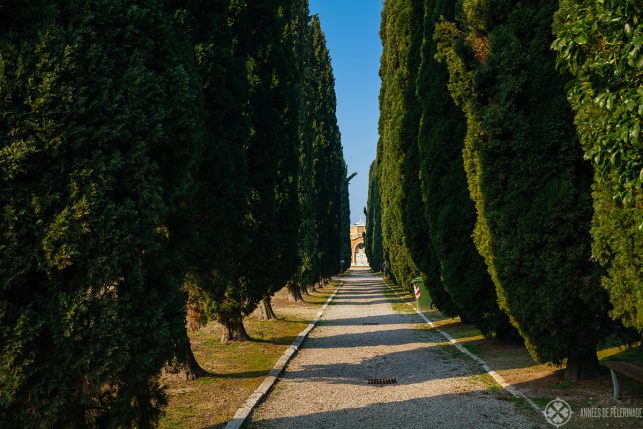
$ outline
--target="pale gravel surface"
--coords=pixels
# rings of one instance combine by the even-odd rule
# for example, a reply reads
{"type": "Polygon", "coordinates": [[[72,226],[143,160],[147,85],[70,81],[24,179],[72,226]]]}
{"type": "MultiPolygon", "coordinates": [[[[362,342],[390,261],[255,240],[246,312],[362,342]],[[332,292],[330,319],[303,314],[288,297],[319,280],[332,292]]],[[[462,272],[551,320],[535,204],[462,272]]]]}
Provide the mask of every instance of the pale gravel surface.
{"type": "Polygon", "coordinates": [[[358,271],[345,279],[345,284],[326,311],[323,318],[310,335],[297,355],[289,364],[274,388],[254,412],[247,427],[256,429],[275,428],[521,428],[545,427],[543,419],[516,408],[506,397],[505,393],[491,390],[489,382],[479,376],[484,372],[473,361],[445,343],[438,333],[417,328],[421,321],[415,314],[400,314],[394,311],[383,293],[387,288],[379,277],[358,271]],[[368,378],[396,377],[398,384],[389,386],[367,386],[368,378]]]}

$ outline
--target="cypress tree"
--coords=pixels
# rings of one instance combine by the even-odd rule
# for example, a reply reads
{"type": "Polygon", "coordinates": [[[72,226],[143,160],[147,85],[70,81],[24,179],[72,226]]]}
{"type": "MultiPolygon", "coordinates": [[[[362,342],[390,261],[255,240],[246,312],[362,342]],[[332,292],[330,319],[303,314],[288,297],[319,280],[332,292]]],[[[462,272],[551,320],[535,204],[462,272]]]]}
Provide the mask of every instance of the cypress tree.
{"type": "MultiPolygon", "coordinates": [[[[444,288],[455,303],[462,318],[476,324],[487,335],[497,334],[506,337],[511,329],[508,319],[499,309],[494,285],[486,269],[484,260],[477,251],[471,237],[475,222],[475,208],[469,196],[462,155],[466,130],[466,120],[460,109],[455,106],[448,92],[448,72],[445,65],[439,63],[434,59],[438,45],[433,39],[435,25],[442,19],[453,20],[455,13],[455,5],[452,1],[426,0],[422,47],[422,59],[417,80],[417,90],[422,109],[418,143],[420,157],[421,185],[429,234],[437,258],[440,262],[440,272],[444,288]]],[[[408,213],[421,211],[416,209],[408,213]]],[[[414,153],[411,159],[417,158],[414,153]]]]}
{"type": "Polygon", "coordinates": [[[67,1],[43,1],[3,3],[0,33],[0,212],[3,238],[0,247],[0,425],[7,427],[152,426],[165,399],[155,379],[172,350],[172,340],[183,302],[178,289],[184,273],[180,251],[186,247],[180,230],[192,190],[190,175],[200,136],[199,93],[186,46],[179,42],[160,2],[67,1]]]}
{"type": "MultiPolygon", "coordinates": [[[[339,232],[338,236],[339,246],[339,259],[344,260],[343,267],[344,272],[350,267],[350,263],[352,256],[352,252],[350,234],[350,200],[349,189],[350,181],[358,174],[355,172],[348,176],[347,166],[343,156],[342,146],[338,144],[337,151],[337,157],[341,160],[337,163],[341,165],[340,169],[341,173],[339,183],[340,205],[339,232]]],[[[341,262],[336,272],[339,272],[342,268],[341,262]]]]}
{"type": "Polygon", "coordinates": [[[451,297],[445,288],[444,277],[441,272],[441,262],[434,238],[430,236],[431,226],[424,215],[425,210],[420,177],[420,146],[425,144],[418,137],[422,108],[417,91],[417,84],[421,55],[424,22],[424,0],[412,0],[408,26],[408,52],[405,66],[408,73],[407,79],[401,83],[405,109],[401,120],[400,133],[403,178],[401,191],[403,196],[403,227],[404,235],[414,263],[419,269],[436,306],[444,315],[453,316],[460,314],[463,322],[468,320],[451,297]]]}
{"type": "Polygon", "coordinates": [[[582,160],[569,108],[563,94],[564,80],[554,71],[554,55],[549,50],[552,19],[556,2],[495,0],[482,4],[465,0],[462,27],[443,23],[438,27],[439,53],[450,69],[450,93],[465,113],[468,125],[464,153],[470,193],[475,203],[478,216],[474,236],[475,245],[485,259],[497,291],[500,305],[525,340],[528,349],[536,359],[561,364],[566,358],[568,378],[582,378],[594,375],[598,369],[595,347],[605,308],[605,300],[597,284],[596,266],[590,260],[589,224],[591,219],[590,170],[582,160]]]}
{"type": "Polygon", "coordinates": [[[314,15],[311,20],[312,55],[310,69],[313,82],[311,89],[315,95],[311,99],[310,114],[313,119],[312,130],[312,153],[314,189],[318,197],[316,217],[316,226],[319,239],[318,255],[320,276],[325,279],[337,273],[339,269],[339,261],[341,252],[342,218],[345,214],[345,208],[342,210],[342,188],[346,179],[346,171],[343,157],[339,130],[336,117],[336,96],[334,88],[334,77],[329,53],[318,17],[314,15]]]}
{"type": "Polygon", "coordinates": [[[384,261],[382,245],[381,224],[381,210],[380,201],[379,180],[377,174],[378,168],[376,164],[377,160],[373,160],[369,169],[369,179],[368,196],[366,214],[365,241],[365,249],[369,264],[372,270],[378,272],[382,269],[382,265],[384,261]]]}
{"type": "Polygon", "coordinates": [[[301,107],[304,97],[304,68],[306,59],[304,50],[309,17],[307,0],[282,1],[279,7],[283,10],[284,30],[282,36],[283,53],[277,64],[276,72],[281,76],[283,96],[283,104],[281,108],[281,130],[278,136],[280,147],[277,175],[277,191],[275,196],[276,216],[279,238],[278,269],[266,296],[270,296],[283,287],[286,283],[298,270],[300,264],[298,243],[301,219],[301,214],[297,194],[300,144],[300,117],[303,113],[301,107]]]}
{"type": "Polygon", "coordinates": [[[302,58],[302,68],[299,77],[303,92],[299,98],[299,127],[298,168],[297,187],[299,208],[301,216],[298,235],[298,252],[300,264],[297,272],[286,284],[291,302],[297,302],[302,301],[302,292],[306,293],[309,287],[313,286],[319,277],[319,262],[317,257],[318,247],[318,239],[316,227],[316,214],[318,201],[314,192],[312,149],[313,118],[312,107],[317,96],[315,89],[314,59],[312,55],[313,46],[312,28],[306,4],[301,10],[301,20],[302,26],[300,34],[302,38],[299,43],[299,54],[302,58]]]}
{"type": "Polygon", "coordinates": [[[386,2],[383,9],[380,35],[383,47],[380,72],[382,83],[380,95],[380,116],[379,131],[380,135],[379,166],[378,173],[382,212],[382,231],[384,251],[391,271],[398,283],[408,288],[413,278],[418,275],[419,271],[414,262],[403,229],[405,204],[403,187],[404,173],[403,164],[404,154],[412,140],[413,129],[408,127],[406,115],[412,107],[408,98],[408,84],[411,77],[408,63],[411,40],[411,24],[414,12],[413,1],[405,0],[396,2],[386,2]]]}
{"type": "Polygon", "coordinates": [[[436,256],[434,246],[428,235],[428,226],[423,215],[424,211],[419,180],[418,149],[418,134],[420,107],[416,92],[416,79],[419,65],[422,30],[423,4],[420,0],[407,0],[385,3],[382,16],[381,36],[383,47],[380,75],[382,79],[382,88],[380,94],[380,113],[378,153],[378,182],[380,193],[382,237],[385,258],[391,273],[401,285],[410,289],[412,278],[421,275],[431,294],[432,300],[443,313],[450,316],[458,314],[457,308],[445,290],[441,279],[439,261],[436,256]]]}
{"type": "MultiPolygon", "coordinates": [[[[391,136],[391,140],[395,139],[399,141],[400,160],[401,188],[397,191],[401,193],[402,215],[402,228],[409,251],[415,265],[426,274],[430,256],[435,254],[433,244],[428,235],[428,225],[423,215],[424,205],[422,199],[419,168],[419,156],[418,133],[421,110],[420,101],[417,96],[416,85],[420,61],[420,50],[422,41],[423,15],[423,0],[411,0],[399,18],[395,37],[403,37],[406,51],[403,62],[398,66],[398,70],[404,73],[402,80],[395,82],[399,89],[402,102],[397,104],[402,107],[397,133],[391,136]]],[[[430,285],[433,289],[434,279],[430,279],[430,285]]]]}
{"type": "MultiPolygon", "coordinates": [[[[238,50],[239,15],[244,9],[232,1],[215,2],[178,0],[168,3],[177,25],[184,33],[193,49],[193,56],[198,69],[203,97],[204,136],[195,177],[197,188],[196,196],[191,207],[192,242],[187,257],[191,273],[183,286],[188,294],[188,306],[197,310],[196,314],[212,317],[239,269],[239,262],[246,249],[248,239],[245,234],[243,222],[245,215],[246,179],[247,175],[245,159],[242,149],[249,133],[248,124],[243,113],[247,97],[247,81],[245,77],[245,59],[238,50]]],[[[177,338],[177,362],[172,369],[185,371],[186,378],[190,379],[204,373],[194,358],[190,348],[186,330],[177,338]]]]}
{"type": "MultiPolygon", "coordinates": [[[[281,42],[283,49],[283,57],[279,59],[277,71],[283,84],[284,102],[282,113],[282,134],[277,173],[276,210],[276,220],[279,236],[278,263],[274,278],[268,288],[260,304],[261,314],[264,319],[276,318],[270,303],[271,296],[294,278],[298,277],[301,272],[301,256],[307,256],[307,251],[302,254],[300,236],[302,229],[301,207],[299,195],[299,181],[298,177],[301,167],[301,128],[305,112],[303,108],[305,101],[304,71],[306,60],[305,48],[309,17],[307,0],[283,1],[279,9],[284,25],[281,42]]],[[[308,243],[312,243],[309,238],[308,243]]]]}
{"type": "Polygon", "coordinates": [[[250,123],[250,133],[244,145],[248,171],[246,206],[248,214],[245,218],[244,227],[249,240],[247,251],[240,260],[231,262],[240,264],[236,279],[228,285],[222,299],[214,303],[216,318],[223,326],[222,341],[249,338],[242,323],[243,317],[253,311],[262,299],[268,298],[291,278],[298,265],[296,237],[299,223],[296,189],[297,152],[299,123],[298,114],[300,86],[296,84],[297,72],[301,68],[294,62],[296,33],[292,20],[298,3],[275,0],[248,3],[240,15],[239,50],[246,57],[246,77],[249,83],[249,95],[246,114],[250,123]]]}
{"type": "Polygon", "coordinates": [[[643,26],[640,22],[641,12],[640,2],[625,0],[606,2],[586,2],[563,0],[557,13],[554,28],[557,38],[551,46],[558,52],[559,64],[564,71],[572,74],[573,78],[568,85],[568,98],[575,112],[575,121],[585,157],[592,162],[595,172],[593,189],[594,201],[594,215],[592,223],[593,255],[606,271],[601,283],[609,293],[612,305],[611,316],[636,331],[643,337],[643,147],[640,136],[643,112],[643,97],[641,93],[643,58],[640,47],[643,36],[643,26]]]}

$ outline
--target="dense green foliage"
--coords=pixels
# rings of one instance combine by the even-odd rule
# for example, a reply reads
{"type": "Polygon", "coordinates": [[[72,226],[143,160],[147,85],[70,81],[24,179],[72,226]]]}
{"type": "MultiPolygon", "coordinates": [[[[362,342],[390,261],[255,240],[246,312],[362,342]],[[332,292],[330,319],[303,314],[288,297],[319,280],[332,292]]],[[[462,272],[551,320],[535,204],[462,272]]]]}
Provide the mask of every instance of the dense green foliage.
{"type": "Polygon", "coordinates": [[[461,316],[466,320],[476,324],[486,335],[497,334],[505,337],[510,329],[508,318],[498,307],[496,292],[483,259],[477,251],[471,237],[475,222],[475,209],[469,195],[462,157],[466,127],[466,120],[460,109],[455,106],[448,92],[448,72],[445,65],[439,63],[434,59],[437,49],[437,43],[433,38],[435,26],[441,19],[453,20],[456,6],[450,1],[425,0],[422,50],[422,60],[417,81],[417,91],[422,110],[418,141],[420,165],[421,187],[424,203],[423,207],[409,212],[414,213],[425,210],[429,236],[437,258],[440,262],[440,274],[444,288],[455,303],[461,316]]]}
{"type": "Polygon", "coordinates": [[[230,262],[242,265],[237,278],[227,288],[223,299],[214,302],[216,317],[224,326],[223,339],[237,339],[246,337],[241,318],[253,311],[261,299],[272,294],[286,283],[296,272],[298,265],[297,237],[299,217],[297,194],[297,181],[299,134],[299,98],[303,92],[297,74],[301,69],[296,60],[303,64],[303,58],[297,50],[297,32],[303,31],[296,9],[298,4],[275,0],[249,3],[241,13],[240,20],[245,24],[239,34],[239,49],[246,57],[246,77],[249,84],[248,104],[245,112],[250,124],[250,132],[244,146],[248,171],[244,230],[248,237],[248,245],[242,259],[230,262]]]}
{"type": "Polygon", "coordinates": [[[612,186],[606,182],[606,177],[594,184],[594,217],[591,230],[594,241],[592,248],[593,254],[597,261],[606,269],[606,273],[601,280],[602,286],[608,291],[612,305],[610,315],[625,326],[636,330],[639,336],[643,336],[643,231],[640,227],[642,207],[622,207],[614,203],[612,196],[612,186]]]}
{"type": "Polygon", "coordinates": [[[412,77],[408,62],[411,34],[412,21],[417,18],[412,0],[384,3],[380,33],[383,46],[380,70],[382,85],[379,98],[380,108],[378,155],[378,174],[381,203],[381,223],[384,253],[391,272],[399,284],[407,288],[411,288],[411,280],[420,273],[414,261],[404,231],[404,213],[405,207],[403,157],[407,148],[415,143],[415,131],[408,117],[413,100],[410,84],[412,77]]]}
{"type": "MultiPolygon", "coordinates": [[[[192,240],[187,256],[191,274],[184,283],[191,305],[200,306],[204,314],[212,317],[217,314],[218,308],[240,267],[240,259],[246,250],[247,240],[244,229],[246,164],[242,149],[249,133],[248,123],[243,114],[243,105],[235,101],[246,99],[248,87],[244,74],[245,61],[240,52],[234,50],[235,34],[239,33],[239,15],[242,9],[231,8],[229,1],[215,3],[178,0],[169,4],[178,27],[192,46],[199,75],[203,97],[204,133],[197,166],[194,172],[196,195],[190,207],[192,230],[183,233],[189,233],[192,240]],[[238,214],[230,218],[229,213],[238,214]]],[[[177,339],[177,359],[182,362],[192,362],[187,335],[185,333],[177,339]]]]}
{"type": "Polygon", "coordinates": [[[338,272],[340,255],[350,253],[348,199],[348,189],[345,179],[346,171],[336,118],[336,102],[333,73],[328,49],[318,16],[314,15],[309,20],[307,8],[302,8],[301,20],[303,24],[297,52],[301,53],[303,60],[300,65],[303,71],[300,75],[302,92],[299,98],[299,145],[298,200],[301,217],[297,242],[300,262],[299,269],[287,283],[293,302],[300,299],[298,289],[303,293],[338,272]]]}
{"type": "Polygon", "coordinates": [[[348,224],[346,170],[336,121],[332,71],[318,20],[310,31],[307,1],[133,1],[39,0],[32,2],[0,1],[0,427],[149,427],[155,424],[165,400],[157,381],[162,368],[173,359],[193,359],[186,334],[185,304],[223,322],[227,334],[244,335],[241,317],[293,278],[308,282],[337,272],[340,250],[348,240],[343,230],[348,224]],[[314,56],[316,71],[307,76],[307,64],[314,56]],[[307,231],[305,253],[298,236],[307,231]],[[326,247],[319,245],[322,226],[326,247]]]}
{"type": "Polygon", "coordinates": [[[163,395],[154,379],[169,356],[174,332],[181,329],[183,297],[178,292],[184,269],[180,252],[184,249],[183,220],[193,192],[191,173],[201,140],[200,99],[189,47],[180,43],[160,2],[58,1],[12,2],[4,2],[0,30],[0,205],[1,216],[0,271],[0,427],[23,427],[148,426],[156,420],[163,395]]]}
{"type": "Polygon", "coordinates": [[[484,3],[464,1],[461,26],[445,23],[438,26],[439,52],[449,69],[451,95],[466,114],[465,163],[471,197],[475,202],[478,217],[474,237],[477,248],[484,257],[496,287],[500,305],[520,332],[533,356],[541,360],[560,363],[567,359],[568,375],[574,378],[592,375],[597,372],[596,341],[606,310],[605,300],[597,282],[597,269],[590,259],[589,229],[592,212],[590,188],[592,170],[583,161],[564,92],[564,81],[554,68],[554,55],[549,49],[555,2],[493,0],[484,3]]]}
{"type": "MultiPolygon", "coordinates": [[[[421,57],[422,33],[424,14],[424,2],[420,0],[412,0],[401,10],[393,10],[389,13],[399,14],[395,21],[395,26],[388,30],[395,32],[395,37],[387,36],[392,44],[389,49],[393,48],[399,44],[398,38],[404,42],[399,65],[393,64],[387,76],[391,86],[400,92],[390,91],[391,96],[399,97],[394,109],[402,109],[399,113],[399,124],[395,118],[391,120],[388,138],[384,140],[386,153],[391,149],[400,151],[401,159],[398,166],[401,178],[398,191],[401,204],[401,228],[413,265],[424,274],[426,283],[440,309],[450,314],[456,314],[457,311],[444,291],[434,246],[428,232],[429,226],[424,215],[424,207],[419,170],[420,164],[419,157],[418,134],[421,112],[420,101],[417,96],[416,85],[421,57]]],[[[411,279],[403,283],[409,285],[411,279]]]]}
{"type": "Polygon", "coordinates": [[[383,247],[381,231],[381,208],[380,201],[379,180],[377,175],[378,169],[375,159],[369,169],[369,179],[368,196],[366,212],[365,239],[365,250],[370,267],[376,272],[381,271],[384,260],[383,253],[383,247]]]}
{"type": "Polygon", "coordinates": [[[340,202],[339,219],[340,223],[339,234],[339,255],[341,259],[345,261],[340,267],[345,271],[349,268],[352,255],[350,232],[351,227],[350,220],[350,203],[349,186],[350,182],[356,173],[353,175],[348,175],[347,165],[343,159],[341,147],[339,145],[338,157],[342,157],[341,161],[336,163],[342,173],[340,177],[339,188],[340,202]]]}
{"type": "Polygon", "coordinates": [[[561,1],[554,28],[557,38],[551,46],[558,52],[559,64],[562,69],[572,74],[573,78],[568,85],[568,98],[576,114],[575,121],[586,158],[592,161],[595,169],[594,200],[594,216],[592,225],[593,255],[607,271],[601,283],[609,292],[613,308],[610,314],[628,327],[634,328],[643,336],[643,146],[640,135],[643,111],[643,27],[640,2],[631,0],[586,2],[567,0],[561,1]]]}
{"type": "MultiPolygon", "coordinates": [[[[275,120],[280,127],[275,134],[270,135],[277,158],[276,162],[275,215],[279,240],[277,265],[272,269],[274,277],[264,273],[260,282],[267,287],[267,295],[271,295],[283,287],[296,272],[300,262],[298,255],[298,238],[301,215],[297,189],[300,152],[300,117],[303,113],[300,108],[304,94],[304,74],[305,56],[304,49],[309,18],[307,0],[281,0],[277,5],[278,19],[283,14],[284,27],[281,43],[277,42],[271,49],[273,54],[277,52],[276,46],[282,45],[283,52],[276,60],[273,73],[271,88],[278,90],[282,99],[279,104],[273,99],[272,104],[279,109],[279,115],[275,120]]],[[[266,110],[266,105],[256,104],[262,110],[266,110]]]]}
{"type": "Polygon", "coordinates": [[[595,0],[589,1],[561,0],[554,30],[558,38],[551,45],[559,54],[559,64],[574,77],[569,86],[568,98],[579,116],[577,123],[586,158],[591,159],[598,173],[597,179],[610,189],[616,201],[633,206],[642,204],[643,192],[643,143],[641,133],[643,113],[643,22],[640,22],[642,5],[637,0],[595,0]]]}
{"type": "Polygon", "coordinates": [[[452,316],[460,313],[444,288],[434,244],[429,236],[429,226],[426,218],[419,171],[420,165],[418,139],[421,105],[417,96],[416,83],[421,58],[424,12],[424,2],[419,0],[407,1],[386,3],[382,13],[382,23],[380,33],[383,45],[380,73],[382,84],[380,95],[380,109],[381,113],[379,125],[380,138],[377,151],[376,170],[371,169],[370,176],[369,204],[375,204],[367,214],[368,233],[367,240],[370,253],[380,252],[379,245],[383,247],[383,256],[391,273],[401,285],[410,288],[412,279],[418,275],[422,276],[437,307],[446,314],[452,316]],[[381,233],[381,245],[378,239],[381,233]]]}
{"type": "Polygon", "coordinates": [[[304,95],[300,98],[300,128],[298,186],[298,196],[301,215],[298,238],[300,264],[299,269],[292,280],[292,283],[303,289],[315,284],[320,277],[318,250],[319,239],[316,227],[316,217],[318,200],[314,192],[312,138],[314,134],[314,123],[315,117],[311,107],[316,102],[318,95],[316,91],[317,71],[313,54],[313,33],[321,32],[318,18],[312,17],[313,25],[309,24],[306,18],[306,28],[303,34],[305,38],[301,46],[301,53],[304,57],[303,62],[304,71],[301,75],[304,95]]]}
{"type": "Polygon", "coordinates": [[[404,141],[402,171],[404,172],[402,190],[404,197],[403,217],[404,221],[404,234],[414,262],[421,272],[424,282],[431,294],[432,300],[442,313],[449,316],[455,316],[459,314],[464,322],[469,320],[447,290],[443,273],[444,263],[440,258],[439,250],[433,233],[435,229],[434,219],[426,217],[426,196],[423,192],[422,182],[426,180],[423,176],[426,172],[421,170],[421,157],[427,144],[420,132],[420,124],[423,113],[423,101],[419,96],[418,83],[424,82],[424,76],[419,76],[422,58],[425,18],[425,2],[421,0],[413,0],[409,34],[410,42],[406,63],[408,71],[408,81],[404,82],[404,97],[407,110],[403,117],[404,141]]]}
{"type": "Polygon", "coordinates": [[[349,219],[345,199],[349,198],[346,180],[346,168],[342,153],[341,138],[336,117],[336,96],[334,86],[334,79],[329,52],[318,19],[315,15],[311,21],[311,60],[308,72],[313,77],[310,89],[314,95],[309,109],[312,120],[312,154],[314,187],[318,200],[316,207],[316,226],[319,238],[318,257],[321,277],[326,278],[338,273],[342,247],[350,244],[348,235],[349,219]]]}

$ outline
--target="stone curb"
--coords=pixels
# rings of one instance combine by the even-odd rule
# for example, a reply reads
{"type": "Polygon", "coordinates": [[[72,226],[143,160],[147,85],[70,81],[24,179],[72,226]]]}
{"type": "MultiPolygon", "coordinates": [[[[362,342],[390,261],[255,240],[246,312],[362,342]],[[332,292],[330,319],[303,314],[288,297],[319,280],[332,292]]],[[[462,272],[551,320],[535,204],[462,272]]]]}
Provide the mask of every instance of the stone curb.
{"type": "Polygon", "coordinates": [[[459,342],[444,331],[436,327],[432,321],[421,312],[417,311],[413,305],[407,301],[395,290],[389,285],[386,281],[382,280],[401,300],[414,309],[417,314],[428,324],[449,341],[449,343],[456,347],[458,350],[471,358],[481,365],[482,369],[506,390],[514,396],[522,398],[534,409],[541,415],[543,412],[538,405],[529,398],[516,387],[506,382],[502,376],[490,368],[490,366],[481,358],[468,350],[459,342]]]}
{"type": "Polygon", "coordinates": [[[325,310],[343,285],[343,283],[340,279],[340,286],[335,289],[310,323],[297,337],[292,344],[283,354],[258,388],[252,393],[241,407],[236,412],[233,417],[226,425],[224,429],[238,429],[242,427],[250,414],[256,406],[264,397],[268,393],[283,371],[286,365],[297,352],[309,333],[315,326],[322,316],[325,310]]]}

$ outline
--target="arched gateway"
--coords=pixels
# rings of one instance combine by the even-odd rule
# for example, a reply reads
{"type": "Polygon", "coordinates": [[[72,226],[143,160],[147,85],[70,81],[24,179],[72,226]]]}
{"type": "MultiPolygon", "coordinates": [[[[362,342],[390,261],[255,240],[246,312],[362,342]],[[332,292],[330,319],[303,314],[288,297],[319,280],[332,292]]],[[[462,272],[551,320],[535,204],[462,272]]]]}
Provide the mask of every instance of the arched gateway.
{"type": "Polygon", "coordinates": [[[364,222],[360,219],[357,223],[351,225],[351,231],[350,235],[351,241],[351,266],[360,267],[368,267],[368,262],[365,251],[364,236],[365,230],[365,226],[364,222]]]}

